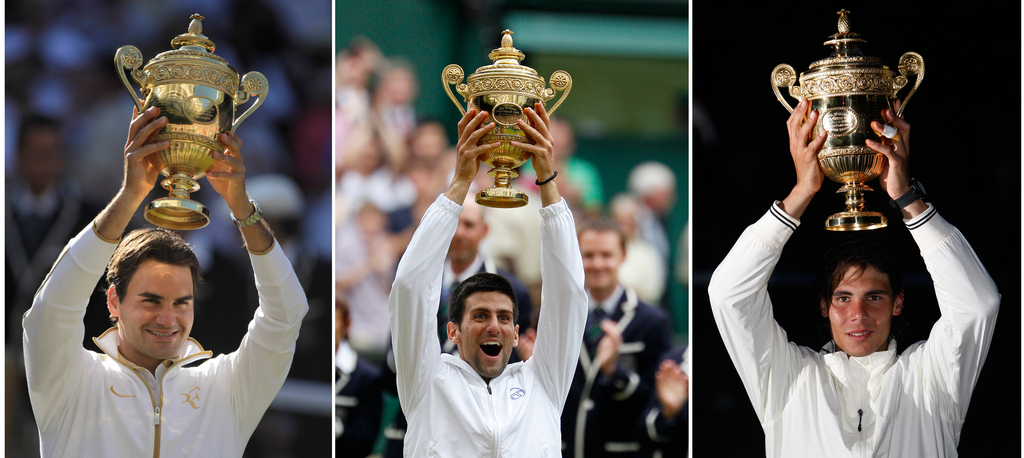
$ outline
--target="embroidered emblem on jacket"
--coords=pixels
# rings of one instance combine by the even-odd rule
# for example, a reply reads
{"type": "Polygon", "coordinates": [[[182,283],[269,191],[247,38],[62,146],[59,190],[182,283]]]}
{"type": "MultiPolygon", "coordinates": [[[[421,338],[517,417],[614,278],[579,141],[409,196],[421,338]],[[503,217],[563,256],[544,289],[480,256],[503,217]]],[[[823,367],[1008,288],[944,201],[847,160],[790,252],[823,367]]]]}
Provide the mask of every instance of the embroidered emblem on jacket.
{"type": "Polygon", "coordinates": [[[200,388],[197,386],[191,390],[187,393],[179,393],[179,395],[185,396],[185,400],[181,403],[189,403],[193,409],[199,409],[201,406],[195,403],[201,400],[199,394],[200,388]]]}
{"type": "Polygon", "coordinates": [[[510,391],[510,398],[513,400],[517,400],[525,396],[526,392],[524,389],[516,387],[517,388],[512,388],[510,391]]]}

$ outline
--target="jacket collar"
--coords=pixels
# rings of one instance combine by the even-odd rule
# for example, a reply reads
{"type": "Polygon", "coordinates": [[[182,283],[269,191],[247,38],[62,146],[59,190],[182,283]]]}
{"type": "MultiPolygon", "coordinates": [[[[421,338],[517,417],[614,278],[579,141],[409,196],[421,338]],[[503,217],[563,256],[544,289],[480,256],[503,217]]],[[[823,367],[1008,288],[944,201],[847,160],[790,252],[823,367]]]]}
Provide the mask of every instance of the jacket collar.
{"type": "Polygon", "coordinates": [[[850,371],[859,368],[868,373],[868,380],[874,380],[880,375],[885,373],[896,361],[898,355],[896,351],[897,345],[895,340],[891,336],[886,350],[878,351],[866,356],[858,357],[850,357],[845,352],[836,350],[835,344],[832,340],[822,348],[821,353],[825,364],[841,384],[849,386],[852,380],[850,371]]]}
{"type": "MultiPolygon", "coordinates": [[[[93,338],[94,343],[105,353],[128,367],[135,370],[147,370],[121,356],[118,351],[119,339],[119,334],[116,326],[108,329],[98,337],[93,338]]],[[[178,366],[182,363],[189,363],[208,358],[212,356],[212,352],[204,350],[194,338],[188,337],[178,357],[166,360],[162,363],[169,367],[178,366]]]]}
{"type": "Polygon", "coordinates": [[[485,382],[482,376],[466,361],[461,358],[457,352],[454,354],[442,354],[442,360],[447,362],[466,374],[467,380],[478,380],[481,384],[486,385],[492,384],[500,379],[513,375],[521,369],[521,362],[507,364],[503,371],[499,376],[492,378],[490,382],[485,382]]]}

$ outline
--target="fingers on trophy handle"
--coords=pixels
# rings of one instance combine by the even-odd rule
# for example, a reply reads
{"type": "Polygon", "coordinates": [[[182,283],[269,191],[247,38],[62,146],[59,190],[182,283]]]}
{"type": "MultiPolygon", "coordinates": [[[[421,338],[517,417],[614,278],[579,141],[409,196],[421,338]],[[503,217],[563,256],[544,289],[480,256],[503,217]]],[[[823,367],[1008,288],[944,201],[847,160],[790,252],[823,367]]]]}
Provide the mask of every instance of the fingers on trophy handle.
{"type": "Polygon", "coordinates": [[[254,96],[258,98],[255,103],[251,106],[237,119],[233,123],[230,130],[233,131],[262,104],[268,94],[269,88],[268,81],[262,73],[253,71],[246,74],[242,77],[235,100],[234,105],[237,106],[246,103],[250,97],[254,96]]]}
{"type": "Polygon", "coordinates": [[[456,89],[460,94],[464,96],[467,88],[467,84],[460,84],[464,77],[464,71],[458,64],[450,64],[443,69],[442,74],[442,83],[444,90],[463,116],[467,113],[465,109],[457,100],[454,96],[450,88],[451,85],[456,85],[456,89]]]}
{"type": "Polygon", "coordinates": [[[550,96],[553,97],[556,91],[561,91],[562,95],[552,107],[548,111],[548,115],[552,115],[555,111],[562,103],[565,100],[571,89],[572,83],[572,78],[568,72],[562,70],[558,70],[553,73],[549,79],[549,81],[551,88],[547,89],[550,91],[550,96]]]}
{"type": "Polygon", "coordinates": [[[911,97],[915,93],[924,77],[925,68],[922,56],[914,52],[907,52],[901,56],[898,66],[901,76],[897,78],[902,78],[903,84],[898,86],[897,91],[906,83],[906,76],[911,75],[916,75],[915,82],[908,94],[903,100],[896,117],[901,117],[911,97]]]}
{"type": "Polygon", "coordinates": [[[143,104],[132,86],[125,75],[125,69],[128,69],[133,79],[141,85],[144,85],[144,80],[145,76],[140,68],[143,62],[142,54],[136,47],[128,45],[120,48],[116,51],[114,59],[117,72],[123,84],[131,95],[134,103],[136,104],[139,114],[144,111],[143,104]]]}
{"type": "Polygon", "coordinates": [[[790,87],[790,96],[794,96],[794,90],[800,89],[792,85],[797,81],[795,69],[791,66],[787,64],[780,64],[773,69],[771,76],[771,84],[778,101],[791,113],[794,109],[783,97],[778,87],[790,87]]]}

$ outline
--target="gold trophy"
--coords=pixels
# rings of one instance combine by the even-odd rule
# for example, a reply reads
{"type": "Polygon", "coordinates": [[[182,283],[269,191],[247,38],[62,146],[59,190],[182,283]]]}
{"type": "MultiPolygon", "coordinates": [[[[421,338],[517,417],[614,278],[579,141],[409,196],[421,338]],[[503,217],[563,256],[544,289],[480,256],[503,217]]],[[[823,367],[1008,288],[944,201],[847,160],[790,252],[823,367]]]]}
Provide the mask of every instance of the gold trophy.
{"type": "Polygon", "coordinates": [[[263,103],[268,91],[267,79],[260,72],[249,72],[239,81],[238,74],[224,59],[213,54],[215,43],[202,34],[202,15],[194,14],[187,33],[179,35],[170,42],[174,49],[157,55],[141,69],[142,55],[135,46],[124,46],[118,49],[114,58],[117,71],[140,113],[155,105],[168,122],[151,141],[169,141],[169,148],[150,156],[165,178],[160,184],[171,193],[169,197],[159,198],[147,204],[144,217],[153,224],[172,229],[199,229],[209,224],[209,211],[204,205],[189,198],[189,193],[199,190],[198,181],[216,164],[209,152],[224,150],[217,137],[228,130],[233,131],[263,103]],[[252,95],[258,98],[238,119],[234,119],[236,106],[246,103],[252,95]],[[125,75],[125,68],[140,86],[145,103],[140,100],[125,75]]]}
{"type": "Polygon", "coordinates": [[[904,53],[899,60],[898,75],[882,63],[881,59],[865,56],[856,45],[867,41],[850,31],[848,12],[844,9],[839,11],[838,32],[823,43],[833,48],[832,55],[811,64],[809,71],[800,74],[798,87],[795,69],[788,64],[780,64],[772,71],[771,84],[778,99],[791,113],[793,109],[782,97],[779,87],[789,87],[789,95],[799,100],[809,100],[812,108],[820,113],[812,135],[817,135],[823,128],[829,134],[818,156],[819,165],[827,177],[844,185],[836,192],[846,194],[846,211],[831,215],[826,222],[826,229],[834,231],[851,231],[881,228],[887,226],[887,219],[882,213],[864,210],[863,192],[872,190],[864,183],[879,176],[885,162],[885,156],[866,146],[866,139],[878,140],[882,137],[870,127],[872,121],[885,122],[881,115],[883,110],[891,107],[897,92],[907,84],[907,75],[916,75],[914,84],[896,115],[901,115],[924,76],[924,62],[921,56],[912,52],[904,53]]]}
{"type": "Polygon", "coordinates": [[[514,169],[526,162],[530,154],[512,146],[509,142],[535,143],[518,127],[517,120],[531,121],[524,114],[524,108],[533,108],[536,102],[544,103],[553,98],[559,90],[563,94],[547,113],[553,114],[571,90],[572,80],[567,72],[560,70],[554,72],[550,78],[550,88],[545,87],[544,79],[532,68],[519,64],[526,57],[521,51],[513,47],[512,31],[505,29],[501,42],[501,47],[492,51],[488,56],[494,63],[479,68],[462,83],[464,72],[460,65],[452,64],[444,68],[442,74],[442,83],[447,94],[463,115],[470,109],[485,111],[489,114],[484,123],[495,122],[495,128],[481,139],[477,144],[486,144],[500,141],[501,145],[483,156],[483,162],[493,168],[487,174],[495,179],[495,185],[477,194],[476,202],[485,206],[499,208],[513,208],[527,205],[528,198],[526,194],[510,187],[510,180],[519,175],[514,169]],[[456,85],[456,90],[467,104],[465,110],[451,92],[450,85],[456,85]]]}

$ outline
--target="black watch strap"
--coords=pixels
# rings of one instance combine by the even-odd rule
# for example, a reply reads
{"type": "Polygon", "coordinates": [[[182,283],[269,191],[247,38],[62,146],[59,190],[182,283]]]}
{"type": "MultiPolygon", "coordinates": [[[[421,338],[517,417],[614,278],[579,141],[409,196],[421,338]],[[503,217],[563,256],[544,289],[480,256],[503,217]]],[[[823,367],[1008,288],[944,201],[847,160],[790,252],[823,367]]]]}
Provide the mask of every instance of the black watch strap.
{"type": "Polygon", "coordinates": [[[922,199],[927,195],[924,186],[917,180],[912,178],[909,190],[898,198],[890,201],[890,203],[895,210],[900,210],[917,200],[922,199]]]}

